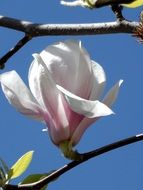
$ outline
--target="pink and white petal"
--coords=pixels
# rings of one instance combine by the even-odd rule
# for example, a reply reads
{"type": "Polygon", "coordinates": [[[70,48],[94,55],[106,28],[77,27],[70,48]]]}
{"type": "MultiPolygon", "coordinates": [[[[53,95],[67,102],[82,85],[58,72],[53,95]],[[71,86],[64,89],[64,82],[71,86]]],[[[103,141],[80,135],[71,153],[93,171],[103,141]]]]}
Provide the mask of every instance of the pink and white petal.
{"type": "Polygon", "coordinates": [[[3,92],[10,103],[11,104],[20,112],[28,116],[39,120],[43,120],[42,113],[42,111],[37,102],[31,93],[22,80],[18,74],[14,71],[10,71],[0,75],[0,80],[3,92]]]}
{"type": "Polygon", "coordinates": [[[69,40],[68,40],[64,42],[60,42],[51,46],[49,46],[43,51],[40,54],[48,69],[52,77],[56,83],[57,84],[64,87],[66,89],[79,96],[81,96],[86,99],[89,95],[91,88],[89,85],[91,82],[91,67],[90,58],[88,54],[85,49],[81,46],[81,42],[69,40]]]}
{"type": "Polygon", "coordinates": [[[69,124],[70,131],[70,135],[71,137],[74,131],[75,131],[77,127],[84,117],[83,115],[79,114],[78,114],[70,109],[71,111],[71,113],[69,118],[69,122],[70,126],[69,124]]]}
{"type": "Polygon", "coordinates": [[[85,117],[80,123],[77,127],[73,134],[71,138],[71,142],[74,147],[80,140],[84,133],[86,129],[98,120],[100,118],[87,118],[85,117]]]}
{"type": "Polygon", "coordinates": [[[119,90],[121,85],[123,81],[124,80],[120,80],[112,87],[104,98],[102,102],[108,106],[111,107],[115,101],[118,95],[119,90]]]}
{"type": "Polygon", "coordinates": [[[49,135],[52,141],[55,145],[57,145],[62,141],[66,139],[69,139],[69,130],[61,127],[57,126],[57,122],[56,124],[54,118],[52,118],[48,112],[46,113],[45,113],[44,117],[48,130],[49,135]]]}
{"type": "Polygon", "coordinates": [[[68,118],[68,112],[70,111],[66,102],[63,96],[59,90],[57,89],[56,85],[49,72],[47,68],[40,55],[36,54],[34,54],[34,58],[35,58],[39,65],[39,70],[37,74],[37,80],[40,92],[41,92],[41,97],[44,104],[45,108],[53,119],[55,123],[54,125],[59,128],[63,128],[65,130],[69,132],[68,125],[69,125],[68,118]]]}
{"type": "Polygon", "coordinates": [[[58,85],[57,86],[57,87],[64,95],[71,109],[72,110],[77,113],[85,116],[89,118],[92,118],[104,116],[108,115],[113,114],[113,111],[108,107],[104,104],[97,100],[93,101],[88,100],[80,98],[80,97],[75,95],[58,85]]]}
{"type": "Polygon", "coordinates": [[[99,98],[101,95],[104,89],[105,84],[106,80],[106,76],[104,71],[102,67],[97,63],[93,61],[90,63],[92,63],[93,77],[92,81],[93,79],[93,81],[91,89],[91,93],[89,99],[90,100],[95,100],[99,99],[99,98]]]}

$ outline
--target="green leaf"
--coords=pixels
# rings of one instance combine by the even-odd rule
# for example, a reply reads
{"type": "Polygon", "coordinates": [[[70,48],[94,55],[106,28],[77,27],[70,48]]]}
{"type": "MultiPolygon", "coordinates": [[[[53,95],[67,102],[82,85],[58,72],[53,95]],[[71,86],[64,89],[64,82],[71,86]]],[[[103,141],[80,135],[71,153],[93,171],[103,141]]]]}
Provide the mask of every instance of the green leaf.
{"type": "Polygon", "coordinates": [[[49,175],[50,174],[45,173],[43,174],[32,174],[26,177],[20,184],[27,184],[39,181],[41,179],[49,175]]]}
{"type": "MultiPolygon", "coordinates": [[[[34,174],[30,175],[23,180],[20,184],[28,184],[33,183],[39,181],[39,180],[44,178],[48,176],[49,174],[50,173],[45,173],[43,174],[34,174]]],[[[46,185],[42,188],[38,190],[45,190],[46,189],[48,185],[46,185]]]]}
{"type": "Polygon", "coordinates": [[[28,167],[32,159],[33,155],[33,151],[30,151],[28,152],[21,157],[11,168],[8,173],[8,179],[13,179],[18,177],[23,174],[28,167]]]}

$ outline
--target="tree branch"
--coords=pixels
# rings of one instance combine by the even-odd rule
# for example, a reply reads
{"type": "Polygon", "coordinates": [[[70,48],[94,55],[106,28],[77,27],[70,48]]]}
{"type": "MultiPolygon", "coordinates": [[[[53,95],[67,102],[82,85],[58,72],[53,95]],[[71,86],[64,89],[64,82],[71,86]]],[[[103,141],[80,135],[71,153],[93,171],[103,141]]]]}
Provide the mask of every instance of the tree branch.
{"type": "Polygon", "coordinates": [[[65,35],[89,35],[104,34],[123,33],[131,33],[131,35],[139,24],[138,22],[133,22],[125,21],[119,22],[115,21],[115,22],[99,23],[95,23],[75,24],[42,24],[29,22],[7,17],[1,16],[0,17],[0,26],[23,32],[30,35],[34,37],[41,36],[46,36],[65,35]]]}
{"type": "Polygon", "coordinates": [[[20,40],[14,47],[3,56],[0,59],[0,69],[3,69],[7,60],[11,57],[29,41],[34,37],[43,36],[67,35],[92,35],[103,34],[124,33],[129,33],[133,34],[139,24],[138,22],[133,22],[125,21],[125,20],[121,22],[116,21],[116,22],[99,23],[95,23],[75,24],[44,24],[34,23],[27,21],[20,20],[8,17],[5,17],[0,15],[0,26],[26,33],[25,34],[25,37],[20,40]]]}
{"type": "Polygon", "coordinates": [[[143,140],[143,134],[141,134],[121,140],[108,145],[102,147],[90,152],[86,153],[83,154],[83,160],[79,161],[73,161],[66,165],[60,168],[43,179],[37,182],[29,184],[18,185],[9,185],[11,184],[5,185],[4,190],[20,190],[18,189],[27,190],[39,190],[47,184],[68,171],[86,161],[94,157],[96,157],[112,150],[114,150],[121,147],[134,143],[138,142],[143,140]]]}
{"type": "Polygon", "coordinates": [[[7,52],[4,56],[0,58],[0,69],[3,69],[7,60],[11,57],[19,50],[27,43],[33,38],[29,35],[25,34],[25,36],[21,39],[20,39],[16,45],[7,52]]]}

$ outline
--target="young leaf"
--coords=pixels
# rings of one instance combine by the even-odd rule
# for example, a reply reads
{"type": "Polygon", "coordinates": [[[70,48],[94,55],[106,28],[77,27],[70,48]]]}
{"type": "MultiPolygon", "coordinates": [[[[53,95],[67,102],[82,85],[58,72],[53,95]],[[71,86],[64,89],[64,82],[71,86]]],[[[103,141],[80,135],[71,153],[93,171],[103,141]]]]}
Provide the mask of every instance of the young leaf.
{"type": "MultiPolygon", "coordinates": [[[[46,173],[42,174],[33,174],[26,177],[20,184],[28,184],[33,183],[39,181],[39,180],[44,178],[45,177],[49,175],[49,173],[46,173]]],[[[47,186],[46,184],[43,188],[39,189],[40,190],[46,190],[47,186]]]]}
{"type": "Polygon", "coordinates": [[[18,177],[23,174],[28,167],[32,159],[33,153],[33,151],[30,151],[28,152],[21,157],[11,168],[8,173],[8,179],[13,179],[18,177]]]}

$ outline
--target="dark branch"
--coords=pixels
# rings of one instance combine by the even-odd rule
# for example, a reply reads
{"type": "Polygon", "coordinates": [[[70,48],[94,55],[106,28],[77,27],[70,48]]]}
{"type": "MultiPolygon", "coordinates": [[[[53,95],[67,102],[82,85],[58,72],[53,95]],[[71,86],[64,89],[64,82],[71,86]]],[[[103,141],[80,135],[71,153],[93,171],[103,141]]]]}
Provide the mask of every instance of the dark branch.
{"type": "Polygon", "coordinates": [[[20,49],[28,42],[32,39],[32,37],[26,34],[21,40],[19,40],[17,44],[7,52],[4,56],[0,58],[0,69],[3,69],[7,60],[11,57],[20,49]]]}
{"type": "Polygon", "coordinates": [[[65,35],[91,35],[104,34],[123,33],[131,33],[131,35],[139,24],[138,22],[131,22],[127,21],[117,22],[97,23],[73,24],[42,24],[29,22],[2,16],[0,16],[0,26],[12,29],[23,32],[30,35],[34,37],[39,36],[46,36],[65,35]]]}
{"type": "Polygon", "coordinates": [[[125,21],[125,20],[121,22],[115,21],[117,22],[99,23],[92,23],[86,24],[88,23],[82,24],[42,24],[29,22],[7,17],[1,16],[0,17],[0,26],[23,32],[27,35],[23,38],[8,52],[0,59],[0,69],[3,69],[5,64],[7,60],[11,57],[20,49],[30,40],[33,38],[31,37],[45,36],[66,35],[92,35],[103,34],[124,33],[129,33],[133,34],[139,24],[138,22],[133,22],[125,21]]]}
{"type": "Polygon", "coordinates": [[[79,161],[73,161],[66,165],[60,168],[48,176],[41,180],[37,182],[31,184],[19,185],[20,186],[14,185],[5,185],[4,190],[20,190],[18,189],[26,190],[30,190],[30,189],[34,190],[38,190],[45,186],[47,184],[63,174],[68,171],[84,162],[92,158],[100,155],[115,149],[131,144],[136,142],[141,141],[143,140],[143,134],[141,134],[121,140],[105,146],[97,149],[93,151],[86,153],[83,154],[83,160],[79,161]]]}

